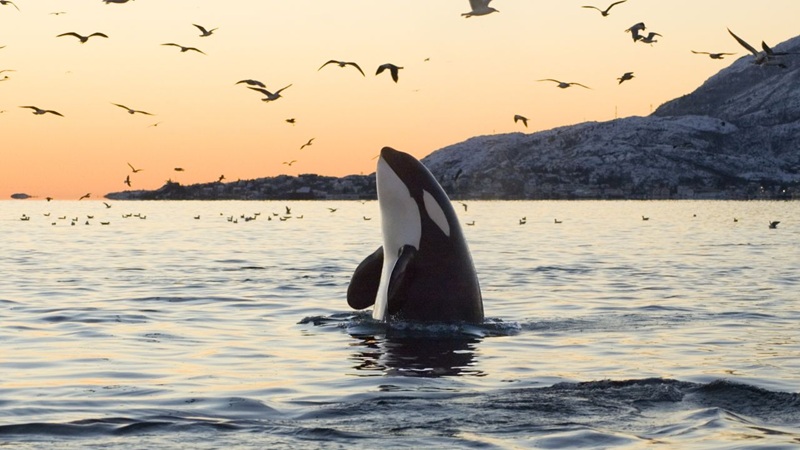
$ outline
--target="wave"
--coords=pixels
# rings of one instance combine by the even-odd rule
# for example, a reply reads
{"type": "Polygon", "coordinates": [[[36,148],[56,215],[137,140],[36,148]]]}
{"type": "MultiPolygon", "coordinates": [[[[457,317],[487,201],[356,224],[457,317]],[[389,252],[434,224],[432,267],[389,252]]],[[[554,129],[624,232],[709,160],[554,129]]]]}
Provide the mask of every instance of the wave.
{"type": "Polygon", "coordinates": [[[377,391],[331,402],[303,403],[303,410],[289,415],[266,406],[238,415],[217,404],[216,411],[205,409],[201,414],[187,403],[187,411],[172,410],[168,413],[139,417],[90,418],[66,423],[35,422],[0,425],[0,437],[9,442],[62,437],[85,438],[134,436],[173,442],[177,436],[189,436],[193,439],[225,432],[225,442],[281,442],[298,447],[314,447],[315,442],[347,444],[356,448],[370,448],[380,443],[390,446],[399,445],[506,447],[610,447],[657,443],[679,446],[700,441],[717,446],[746,443],[749,448],[800,445],[800,397],[797,393],[777,392],[725,380],[697,383],[661,378],[641,379],[558,383],[550,386],[500,389],[484,392],[422,389],[418,386],[385,384],[377,391]]]}

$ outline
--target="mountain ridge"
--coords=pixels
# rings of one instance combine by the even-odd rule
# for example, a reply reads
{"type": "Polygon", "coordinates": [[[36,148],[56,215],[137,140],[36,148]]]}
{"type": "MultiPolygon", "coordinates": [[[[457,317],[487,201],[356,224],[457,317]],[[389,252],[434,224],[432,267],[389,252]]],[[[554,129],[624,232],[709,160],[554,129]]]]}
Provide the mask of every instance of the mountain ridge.
{"type": "MultiPolygon", "coordinates": [[[[527,134],[517,132],[473,137],[435,151],[422,159],[451,197],[465,199],[682,198],[714,198],[737,199],[768,198],[796,198],[800,193],[800,88],[800,39],[799,35],[774,47],[785,67],[755,65],[753,55],[747,53],[708,79],[692,92],[661,104],[650,116],[634,116],[602,122],[585,122],[527,134]]],[[[374,175],[355,175],[339,178],[307,174],[297,177],[281,176],[227,183],[209,183],[187,186],[170,183],[155,191],[130,191],[106,194],[113,199],[284,199],[375,198],[374,175]]]]}

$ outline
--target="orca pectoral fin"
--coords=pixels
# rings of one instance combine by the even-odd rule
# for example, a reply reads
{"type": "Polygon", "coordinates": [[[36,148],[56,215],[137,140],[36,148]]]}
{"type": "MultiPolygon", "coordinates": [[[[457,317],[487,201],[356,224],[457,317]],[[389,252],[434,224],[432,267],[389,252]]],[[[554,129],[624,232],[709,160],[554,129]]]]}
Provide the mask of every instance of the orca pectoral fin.
{"type": "Polygon", "coordinates": [[[408,284],[413,276],[411,266],[411,264],[417,252],[416,248],[410,245],[404,245],[400,250],[398,258],[393,268],[390,279],[388,289],[388,310],[389,314],[395,314],[401,310],[404,305],[406,298],[404,294],[405,288],[408,284]]]}
{"type": "Polygon", "coordinates": [[[381,245],[375,252],[368,256],[358,265],[353,274],[347,292],[347,299],[348,303],[353,309],[360,310],[367,308],[374,305],[380,282],[384,255],[383,248],[381,245]]]}

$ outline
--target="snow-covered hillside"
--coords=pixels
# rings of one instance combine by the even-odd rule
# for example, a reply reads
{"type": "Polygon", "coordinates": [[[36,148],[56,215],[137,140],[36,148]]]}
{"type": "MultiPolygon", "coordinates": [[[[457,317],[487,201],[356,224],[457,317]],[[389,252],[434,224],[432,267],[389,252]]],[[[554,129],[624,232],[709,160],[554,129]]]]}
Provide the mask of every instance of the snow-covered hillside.
{"type": "Polygon", "coordinates": [[[793,194],[800,183],[800,36],[774,47],[774,51],[791,53],[779,58],[786,67],[754,65],[752,54],[744,56],[708,80],[694,92],[664,104],[648,117],[630,117],[601,123],[589,122],[531,134],[516,133],[476,137],[434,152],[423,160],[452,196],[464,198],[654,198],[730,197],[745,198],[793,194]]]}

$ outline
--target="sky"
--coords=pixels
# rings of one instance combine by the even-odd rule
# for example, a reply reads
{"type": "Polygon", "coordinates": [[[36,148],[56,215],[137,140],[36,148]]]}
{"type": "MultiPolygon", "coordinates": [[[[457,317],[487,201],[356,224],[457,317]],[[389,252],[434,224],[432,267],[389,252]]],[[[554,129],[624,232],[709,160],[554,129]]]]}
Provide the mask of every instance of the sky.
{"type": "Polygon", "coordinates": [[[595,0],[493,0],[497,13],[468,19],[460,15],[470,9],[467,0],[136,0],[108,5],[101,0],[16,0],[0,7],[0,123],[0,200],[18,192],[71,200],[90,192],[92,200],[125,189],[157,189],[169,180],[185,184],[307,173],[336,176],[373,173],[380,148],[390,146],[421,158],[439,149],[479,135],[515,132],[529,133],[582,122],[647,115],[664,102],[689,93],[746,52],[726,31],[727,27],[758,48],[762,40],[773,46],[797,34],[800,0],[744,0],[629,0],[612,8],[608,17],[583,5],[608,6],[595,0]],[[639,22],[661,35],[653,45],[634,43],[626,29],[639,22]],[[262,95],[236,82],[245,79],[260,80],[271,92],[289,85],[274,102],[261,102],[262,95]],[[386,62],[403,67],[395,84],[387,72],[375,76],[377,67],[386,62]],[[690,50],[737,53],[721,61],[694,54],[690,50]],[[330,59],[357,62],[366,77],[350,66],[322,65],[330,59]],[[83,43],[65,32],[106,34],[83,43]],[[36,115],[22,106],[38,106],[64,115],[36,115]],[[585,84],[561,90],[546,78],[585,84]],[[204,38],[193,24],[218,29],[204,38]],[[154,115],[129,114],[113,102],[154,115]],[[164,42],[201,49],[205,54],[181,50],[164,42]],[[619,85],[617,78],[630,70],[635,78],[619,85]],[[513,121],[515,113],[529,118],[527,127],[513,121]]]}

